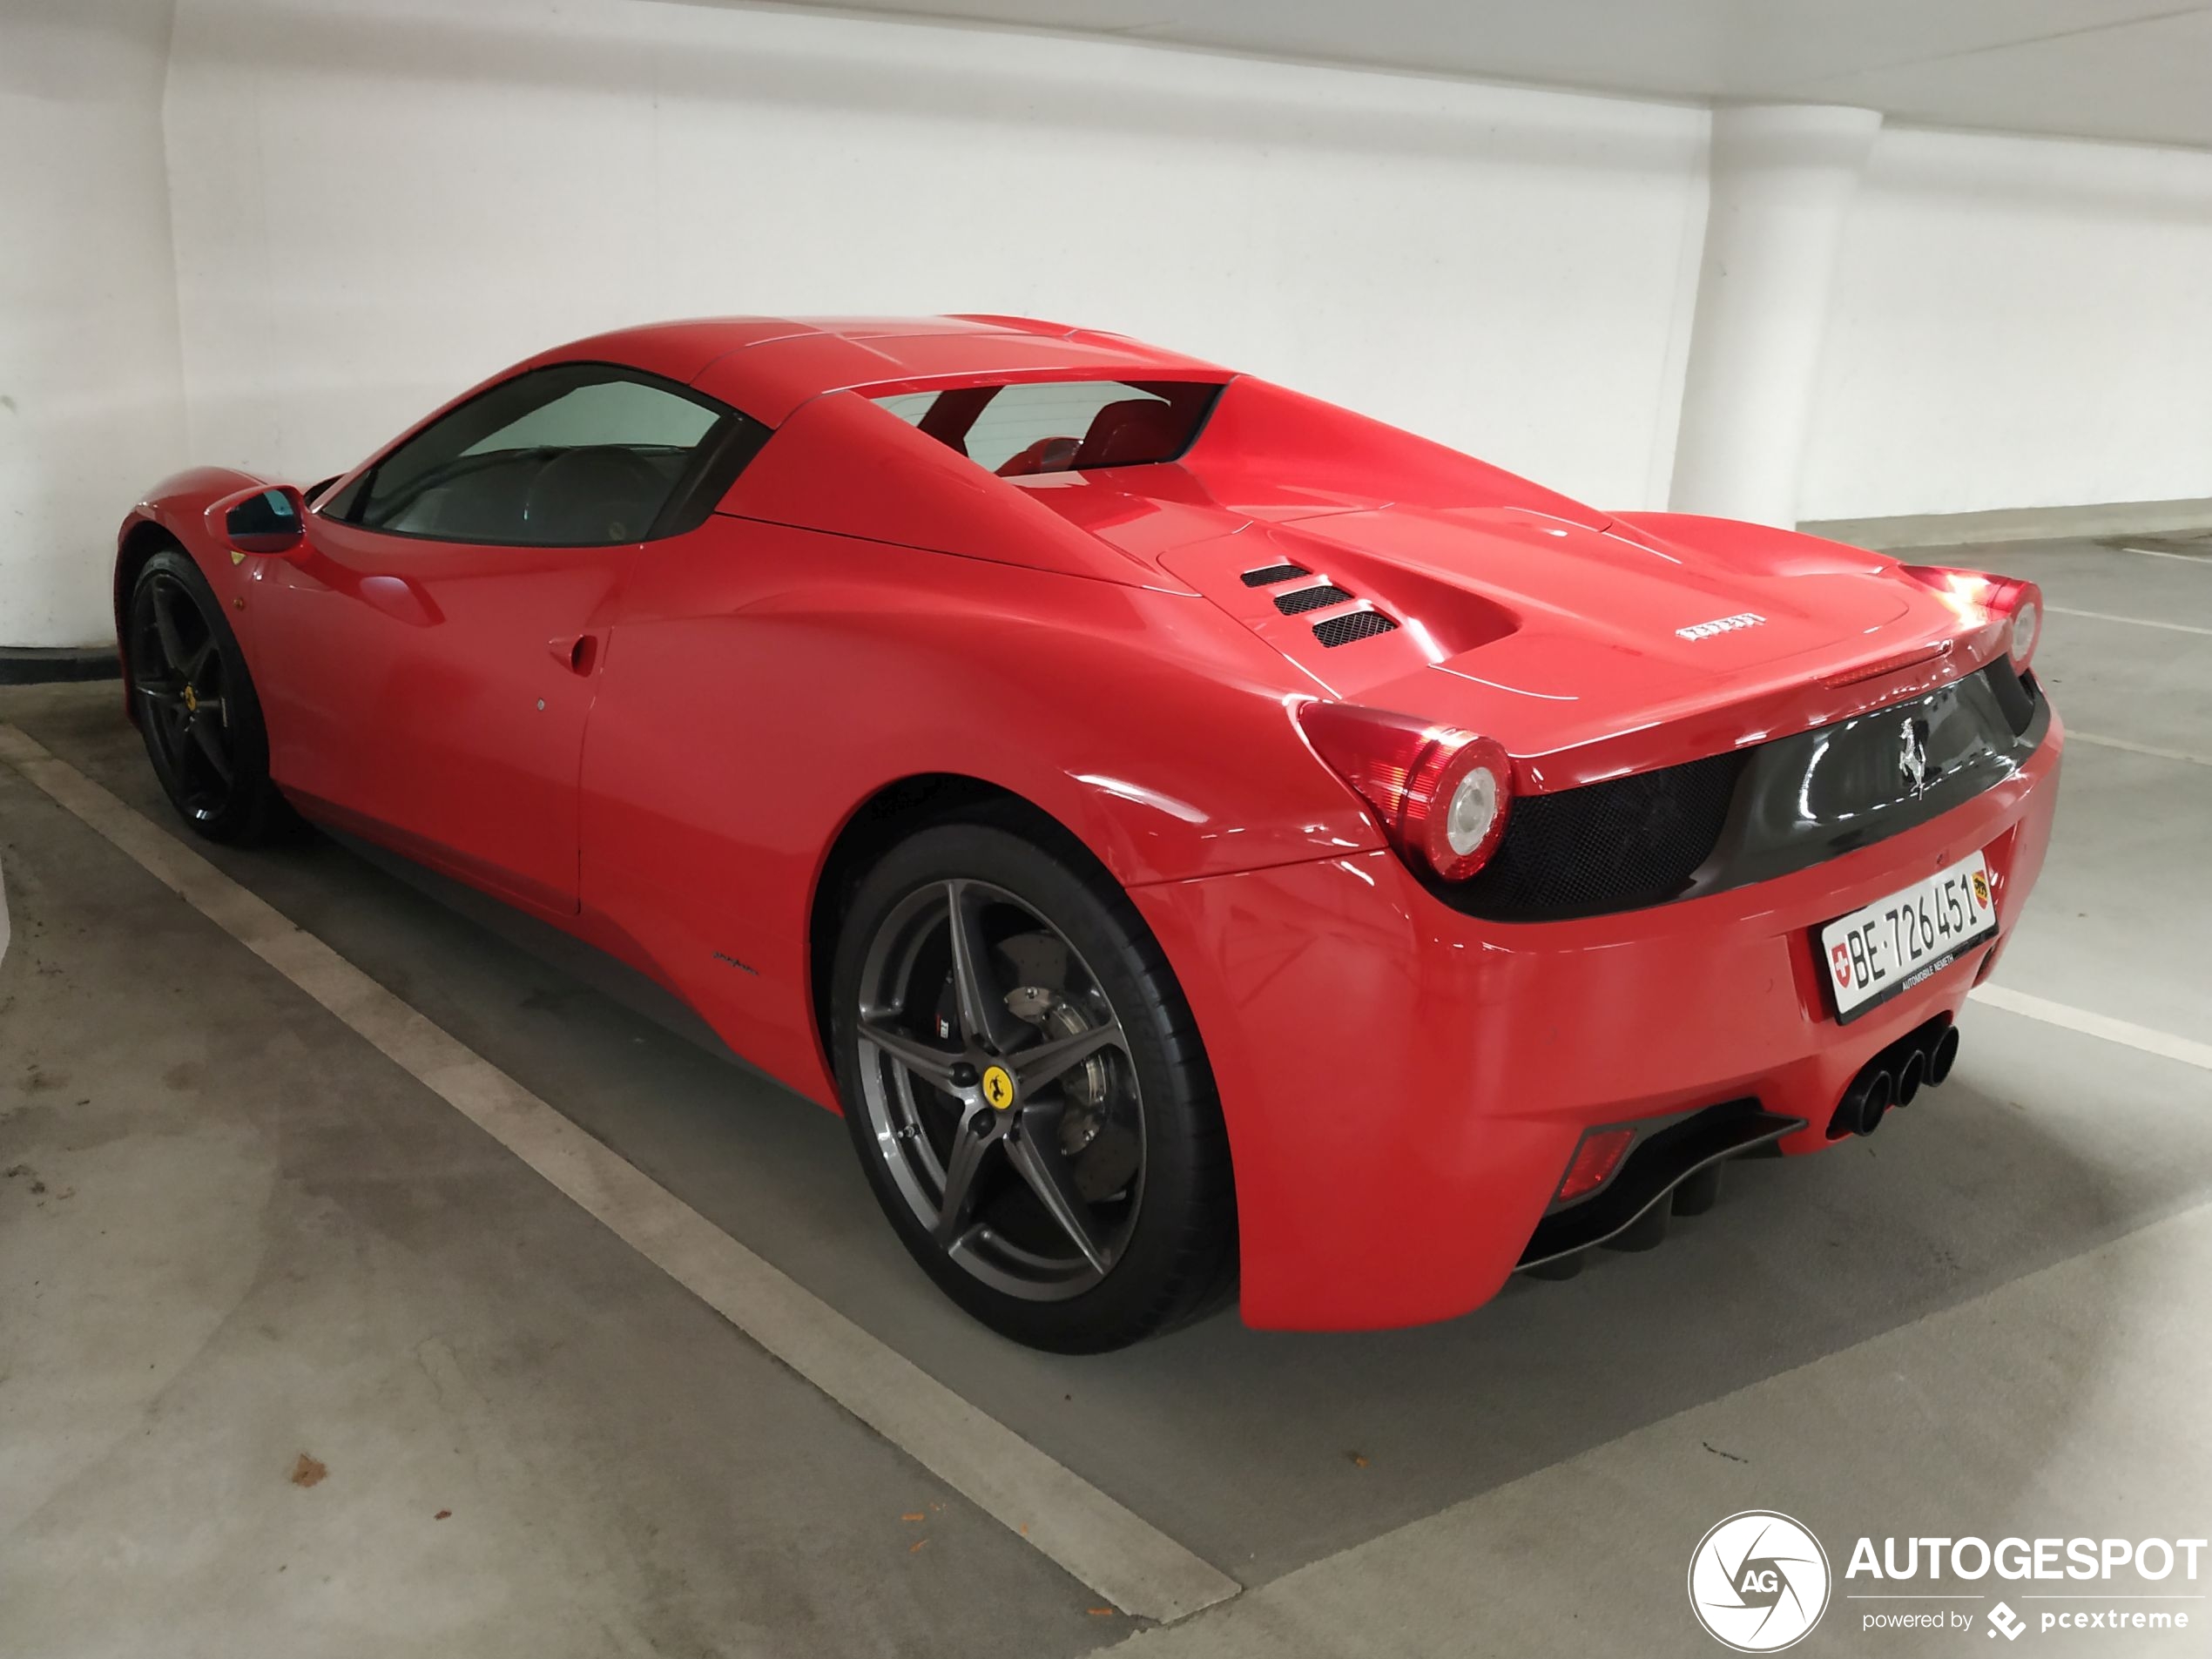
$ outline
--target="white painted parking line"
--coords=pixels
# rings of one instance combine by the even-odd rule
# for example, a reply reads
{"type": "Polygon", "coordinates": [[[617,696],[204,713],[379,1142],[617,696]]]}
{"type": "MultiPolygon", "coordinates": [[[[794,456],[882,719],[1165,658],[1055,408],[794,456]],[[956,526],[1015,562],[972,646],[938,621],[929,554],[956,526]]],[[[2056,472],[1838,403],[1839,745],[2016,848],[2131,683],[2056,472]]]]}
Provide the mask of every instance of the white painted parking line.
{"type": "Polygon", "coordinates": [[[2201,1042],[1994,985],[1983,985],[1972,990],[1971,999],[2000,1009],[2212,1071],[2212,1043],[2201,1042]]]}
{"type": "Polygon", "coordinates": [[[2127,546],[2120,550],[2129,553],[2203,565],[2212,565],[2212,557],[2178,551],[2127,546]]]}
{"type": "Polygon", "coordinates": [[[2207,637],[2212,637],[2212,628],[2161,620],[2148,619],[2090,610],[2074,609],[2047,604],[2046,608],[2049,613],[2207,637]]]}
{"type": "Polygon", "coordinates": [[[2087,733],[2070,728],[2065,733],[2068,742],[2087,744],[2142,755],[2205,766],[2212,766],[2212,756],[2138,743],[2133,741],[2087,733]]]}
{"type": "Polygon", "coordinates": [[[179,840],[12,726],[0,723],[0,758],[511,1151],[604,1225],[819,1390],[1126,1614],[1170,1622],[1239,1594],[1241,1586],[925,1372],[764,1260],[179,840]]]}

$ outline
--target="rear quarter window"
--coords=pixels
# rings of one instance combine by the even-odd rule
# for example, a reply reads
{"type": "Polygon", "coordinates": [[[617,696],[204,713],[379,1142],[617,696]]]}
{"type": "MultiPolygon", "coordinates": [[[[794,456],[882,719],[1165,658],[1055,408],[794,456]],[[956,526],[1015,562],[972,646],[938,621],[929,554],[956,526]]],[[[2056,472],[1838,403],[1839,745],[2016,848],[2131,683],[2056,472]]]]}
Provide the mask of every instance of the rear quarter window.
{"type": "Polygon", "coordinates": [[[893,395],[873,400],[880,406],[1001,477],[1165,462],[1178,458],[1195,439],[1221,389],[1218,381],[1130,381],[1095,380],[1015,383],[893,395]]]}

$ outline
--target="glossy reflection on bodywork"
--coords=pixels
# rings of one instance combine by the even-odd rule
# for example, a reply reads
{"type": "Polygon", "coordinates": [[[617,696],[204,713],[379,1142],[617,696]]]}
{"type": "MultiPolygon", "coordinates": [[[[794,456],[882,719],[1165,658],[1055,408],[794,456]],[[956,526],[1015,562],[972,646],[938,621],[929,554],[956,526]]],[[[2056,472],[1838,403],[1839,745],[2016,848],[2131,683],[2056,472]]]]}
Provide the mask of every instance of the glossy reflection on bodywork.
{"type": "MultiPolygon", "coordinates": [[[[153,548],[183,547],[233,623],[266,717],[274,782],[309,815],[377,839],[523,907],[658,977],[751,1061],[826,1106],[836,1103],[817,999],[822,882],[892,802],[1013,797],[1111,876],[1156,936],[1202,1034],[1234,1154],[1245,1318],[1258,1325],[1352,1328],[1453,1316],[1497,1290],[1544,1214],[1582,1130],[1743,1100],[1817,1126],[1784,1150],[1811,1150],[1853,1073],[1900,1033],[1952,1010],[2015,924],[2047,842],[2063,732],[2035,687],[2033,723],[1998,727],[2011,583],[1959,592],[1880,555],[1783,530],[1670,514],[1607,514],[1424,440],[1247,375],[1112,335],[1016,319],[771,319],[660,324],[556,347],[473,389],[311,496],[300,548],[265,556],[220,543],[208,509],[273,482],[226,469],[179,474],[129,512],[118,547],[118,615],[153,548]],[[356,506],[399,446],[523,374],[594,367],[657,388],[746,442],[700,456],[689,518],[608,511],[605,545],[529,545],[372,529],[356,506]],[[1560,880],[1514,826],[1574,820],[1602,854],[1677,833],[1658,773],[1741,756],[1730,829],[1714,845],[1733,875],[1547,921],[1487,918],[1399,860],[1369,811],[1300,737],[1296,710],[1316,698],[1399,713],[1501,745],[1512,795],[1502,846],[1532,892],[1560,880]],[[1846,1028],[1835,1022],[1811,941],[1819,926],[1979,850],[1987,856],[2000,936],[1846,1028]],[[1099,382],[1097,430],[1041,435],[1002,476],[894,410],[951,391],[1099,382]],[[1926,720],[1927,780],[1906,800],[1876,786],[1879,750],[1905,718],[1926,720]],[[1162,441],[1144,399],[1204,415],[1173,459],[1116,463],[1162,441]]],[[[556,481],[642,476],[618,456],[563,461],[556,481]]],[[[591,525],[595,497],[567,490],[563,523],[591,525]]]]}

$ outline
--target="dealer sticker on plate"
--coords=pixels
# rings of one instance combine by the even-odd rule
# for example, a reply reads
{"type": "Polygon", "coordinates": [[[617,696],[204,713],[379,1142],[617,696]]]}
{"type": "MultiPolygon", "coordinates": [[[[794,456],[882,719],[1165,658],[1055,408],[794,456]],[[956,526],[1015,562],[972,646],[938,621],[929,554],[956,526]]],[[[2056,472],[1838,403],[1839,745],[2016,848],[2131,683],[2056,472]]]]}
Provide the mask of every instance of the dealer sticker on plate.
{"type": "Polygon", "coordinates": [[[1923,981],[1955,960],[1962,950],[1996,934],[1998,921],[1984,855],[1979,851],[1932,876],[1842,917],[1820,930],[1819,941],[1839,1022],[1845,1022],[1923,981]]]}

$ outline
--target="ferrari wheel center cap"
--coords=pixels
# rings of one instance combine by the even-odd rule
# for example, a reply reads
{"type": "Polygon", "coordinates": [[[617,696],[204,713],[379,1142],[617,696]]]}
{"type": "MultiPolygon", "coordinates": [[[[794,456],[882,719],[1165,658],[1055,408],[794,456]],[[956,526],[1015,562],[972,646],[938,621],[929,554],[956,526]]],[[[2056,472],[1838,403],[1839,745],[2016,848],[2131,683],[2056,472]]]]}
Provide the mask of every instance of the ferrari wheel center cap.
{"type": "Polygon", "coordinates": [[[190,684],[186,684],[183,689],[182,699],[188,712],[197,713],[199,703],[195,690],[190,684]]]}
{"type": "Polygon", "coordinates": [[[985,1101],[996,1110],[1005,1111],[1013,1105],[1016,1094],[1015,1082],[1011,1074],[1004,1066],[995,1064],[986,1068],[981,1073],[981,1088],[985,1101]]]}

